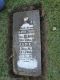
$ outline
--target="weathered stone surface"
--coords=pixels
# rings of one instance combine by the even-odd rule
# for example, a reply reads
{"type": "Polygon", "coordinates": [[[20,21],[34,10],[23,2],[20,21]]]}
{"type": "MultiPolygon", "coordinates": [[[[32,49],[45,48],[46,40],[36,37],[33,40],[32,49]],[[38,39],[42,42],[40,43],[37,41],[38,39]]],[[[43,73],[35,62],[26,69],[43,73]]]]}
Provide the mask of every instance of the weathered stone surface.
{"type": "Polygon", "coordinates": [[[35,76],[40,76],[41,74],[41,41],[40,37],[41,39],[40,32],[40,19],[39,10],[33,10],[31,11],[17,12],[13,14],[13,69],[15,73],[16,74],[20,75],[35,76]]]}

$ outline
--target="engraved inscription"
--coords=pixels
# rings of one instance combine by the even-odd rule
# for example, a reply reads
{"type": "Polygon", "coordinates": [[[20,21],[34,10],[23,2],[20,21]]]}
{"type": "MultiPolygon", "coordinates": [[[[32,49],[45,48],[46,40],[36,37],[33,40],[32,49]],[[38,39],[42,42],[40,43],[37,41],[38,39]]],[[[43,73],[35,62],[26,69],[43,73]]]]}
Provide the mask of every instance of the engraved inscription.
{"type": "Polygon", "coordinates": [[[20,46],[19,53],[19,60],[17,62],[18,67],[28,69],[35,69],[37,67],[37,63],[38,64],[36,59],[34,57],[33,59],[32,52],[32,42],[34,39],[34,25],[32,24],[27,23],[28,18],[26,18],[28,17],[24,18],[24,22],[25,21],[23,25],[21,27],[19,32],[18,32],[19,46],[20,46]]]}

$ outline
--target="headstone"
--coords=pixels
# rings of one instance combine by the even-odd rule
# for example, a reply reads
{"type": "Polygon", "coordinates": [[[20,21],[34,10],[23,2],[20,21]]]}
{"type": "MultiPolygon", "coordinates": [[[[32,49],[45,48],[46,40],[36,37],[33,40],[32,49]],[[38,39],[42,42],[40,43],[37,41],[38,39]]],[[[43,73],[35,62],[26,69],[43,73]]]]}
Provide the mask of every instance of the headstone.
{"type": "Polygon", "coordinates": [[[13,15],[13,70],[15,73],[15,74],[19,75],[34,76],[40,76],[41,74],[41,41],[40,37],[41,39],[40,32],[40,19],[39,10],[33,10],[31,11],[17,12],[16,11],[13,15]]]}

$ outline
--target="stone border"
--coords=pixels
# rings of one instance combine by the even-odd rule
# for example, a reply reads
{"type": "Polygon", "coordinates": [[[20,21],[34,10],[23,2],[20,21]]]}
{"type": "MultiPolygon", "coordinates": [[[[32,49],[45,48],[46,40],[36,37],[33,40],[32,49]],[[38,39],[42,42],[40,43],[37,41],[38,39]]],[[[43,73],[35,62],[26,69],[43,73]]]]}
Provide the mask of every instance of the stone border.
{"type": "Polygon", "coordinates": [[[46,15],[44,11],[44,9],[42,5],[43,4],[37,4],[39,5],[35,4],[36,5],[30,5],[24,6],[26,5],[18,7],[13,10],[10,12],[9,13],[9,26],[8,30],[9,34],[8,35],[8,41],[9,39],[8,43],[8,47],[9,45],[8,50],[8,58],[6,58],[10,61],[8,61],[9,67],[9,73],[12,78],[15,77],[15,78],[19,78],[19,80],[21,76],[22,78],[22,80],[24,80],[26,78],[28,80],[47,80],[47,64],[48,66],[47,62],[48,64],[47,59],[47,22],[45,16],[46,15]],[[41,53],[42,57],[41,55],[42,59],[42,63],[41,61],[42,65],[42,72],[41,76],[37,77],[34,77],[30,76],[32,77],[24,76],[15,75],[13,71],[13,64],[12,66],[13,61],[12,50],[12,30],[13,18],[12,20],[13,16],[13,13],[17,12],[18,10],[18,12],[21,11],[35,10],[38,9],[39,9],[40,13],[40,18],[41,32],[41,53]]]}

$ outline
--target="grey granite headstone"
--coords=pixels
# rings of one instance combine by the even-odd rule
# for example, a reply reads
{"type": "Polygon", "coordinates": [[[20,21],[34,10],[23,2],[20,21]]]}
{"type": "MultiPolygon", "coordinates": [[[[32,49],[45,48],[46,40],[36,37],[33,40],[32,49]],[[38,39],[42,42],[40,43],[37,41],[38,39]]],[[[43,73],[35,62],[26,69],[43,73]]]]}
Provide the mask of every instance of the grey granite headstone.
{"type": "Polygon", "coordinates": [[[15,73],[15,74],[19,75],[34,76],[40,76],[41,74],[41,41],[40,37],[41,39],[40,32],[40,19],[39,10],[33,10],[31,11],[17,12],[16,11],[13,15],[13,70],[15,73]]]}

